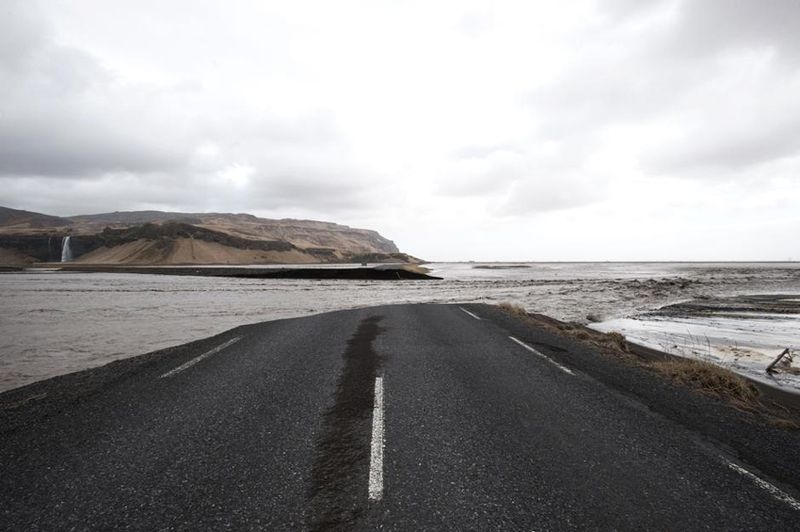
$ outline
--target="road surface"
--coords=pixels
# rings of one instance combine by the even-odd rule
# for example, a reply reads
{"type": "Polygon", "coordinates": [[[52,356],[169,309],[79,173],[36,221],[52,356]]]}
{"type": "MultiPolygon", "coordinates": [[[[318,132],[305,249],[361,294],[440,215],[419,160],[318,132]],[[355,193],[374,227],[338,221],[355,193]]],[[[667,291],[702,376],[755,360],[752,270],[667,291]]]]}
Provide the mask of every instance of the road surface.
{"type": "Polygon", "coordinates": [[[798,530],[800,508],[795,487],[775,482],[689,430],[604,385],[547,350],[517,337],[482,314],[481,305],[398,305],[339,312],[241,327],[173,355],[157,358],[82,395],[57,403],[59,378],[47,384],[51,389],[12,404],[0,401],[1,407],[24,409],[53,399],[49,414],[32,418],[0,434],[0,530],[110,529],[340,529],[657,530],[798,530]]]}

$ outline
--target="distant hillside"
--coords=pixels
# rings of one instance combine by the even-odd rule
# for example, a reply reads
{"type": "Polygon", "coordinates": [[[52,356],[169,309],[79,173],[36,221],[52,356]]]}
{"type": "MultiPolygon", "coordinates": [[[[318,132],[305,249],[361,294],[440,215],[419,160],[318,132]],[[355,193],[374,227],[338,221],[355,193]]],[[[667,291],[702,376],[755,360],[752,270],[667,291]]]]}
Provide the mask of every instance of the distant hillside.
{"type": "Polygon", "coordinates": [[[102,231],[105,227],[116,228],[124,228],[147,223],[159,224],[169,221],[177,221],[249,239],[284,240],[302,248],[329,248],[352,253],[398,253],[399,249],[392,241],[371,230],[353,228],[335,223],[307,220],[259,218],[249,214],[201,213],[183,213],[152,211],[135,211],[75,216],[68,218],[74,224],[72,234],[92,234],[102,231]]]}
{"type": "Polygon", "coordinates": [[[37,229],[57,227],[69,227],[74,223],[68,219],[22,210],[18,210],[0,206],[0,229],[4,233],[18,231],[27,231],[33,229],[37,229]]]}
{"type": "Polygon", "coordinates": [[[9,256],[17,262],[52,262],[60,262],[64,236],[70,236],[70,250],[76,262],[107,264],[248,264],[338,262],[418,262],[414,258],[401,253],[392,241],[371,230],[354,228],[334,223],[309,220],[266,219],[247,214],[201,213],[181,213],[154,211],[121,212],[67,217],[57,217],[0,207],[0,250],[0,261],[10,262],[9,256]]]}

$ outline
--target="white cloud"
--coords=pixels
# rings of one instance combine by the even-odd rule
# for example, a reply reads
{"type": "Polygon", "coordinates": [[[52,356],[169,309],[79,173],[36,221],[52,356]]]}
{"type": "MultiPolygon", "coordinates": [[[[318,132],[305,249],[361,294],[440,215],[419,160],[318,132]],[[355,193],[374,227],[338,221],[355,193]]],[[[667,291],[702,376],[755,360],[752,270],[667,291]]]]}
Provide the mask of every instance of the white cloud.
{"type": "Polygon", "coordinates": [[[11,1],[0,7],[0,204],[58,214],[146,208],[251,212],[266,216],[308,216],[383,230],[408,251],[427,258],[554,259],[782,258],[800,255],[788,235],[798,227],[791,207],[800,201],[796,178],[800,165],[800,92],[798,8],[794,0],[758,4],[741,0],[578,1],[571,4],[519,2],[259,2],[50,2],[11,1]],[[760,240],[757,227],[787,239],[760,240]]]}

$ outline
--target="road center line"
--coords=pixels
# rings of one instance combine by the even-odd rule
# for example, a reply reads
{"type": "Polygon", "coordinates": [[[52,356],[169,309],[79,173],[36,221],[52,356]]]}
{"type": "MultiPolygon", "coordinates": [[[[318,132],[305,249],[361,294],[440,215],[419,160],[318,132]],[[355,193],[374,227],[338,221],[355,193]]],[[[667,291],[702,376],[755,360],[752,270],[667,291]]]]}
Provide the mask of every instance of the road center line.
{"type": "Polygon", "coordinates": [[[795,510],[800,511],[800,502],[770,483],[764,480],[747,470],[723,458],[729,468],[746,477],[753,481],[757,486],[765,490],[776,499],[787,504],[795,510]]]}
{"type": "Polygon", "coordinates": [[[384,440],[383,397],[383,376],[378,376],[375,380],[373,417],[371,443],[371,448],[368,491],[370,500],[381,500],[383,492],[383,462],[384,440]]]}
{"type": "Polygon", "coordinates": [[[159,378],[163,379],[174,375],[191,367],[201,361],[213,355],[238,342],[242,338],[237,336],[210,350],[192,359],[180,366],[161,375],[159,378]]]}
{"type": "Polygon", "coordinates": [[[574,375],[573,371],[566,367],[560,364],[551,358],[545,355],[539,351],[512,336],[509,336],[510,339],[524,348],[549,362],[563,371],[571,375],[574,375]]]}
{"type": "Polygon", "coordinates": [[[462,307],[459,307],[460,309],[461,310],[472,317],[477,320],[481,320],[481,318],[475,314],[467,310],[462,307]]]}

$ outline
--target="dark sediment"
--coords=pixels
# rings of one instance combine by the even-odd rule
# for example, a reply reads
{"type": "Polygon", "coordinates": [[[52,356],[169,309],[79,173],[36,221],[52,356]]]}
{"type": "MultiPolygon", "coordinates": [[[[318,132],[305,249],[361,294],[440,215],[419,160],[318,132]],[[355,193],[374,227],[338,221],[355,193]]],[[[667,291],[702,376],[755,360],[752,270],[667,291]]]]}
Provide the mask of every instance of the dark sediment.
{"type": "Polygon", "coordinates": [[[382,362],[381,357],[375,352],[372,343],[382,331],[379,325],[382,317],[372,316],[362,321],[355,334],[350,338],[347,349],[343,356],[345,364],[337,386],[334,403],[325,414],[323,434],[317,445],[308,502],[308,520],[312,530],[350,529],[366,511],[362,491],[364,478],[368,476],[370,452],[370,429],[374,398],[374,384],[382,362]]]}
{"type": "Polygon", "coordinates": [[[190,266],[170,267],[142,267],[120,266],[82,265],[59,265],[60,271],[85,272],[118,273],[219,277],[262,279],[352,280],[431,280],[440,278],[407,269],[401,266],[396,267],[330,268],[254,268],[232,267],[194,267],[190,266]]]}
{"type": "Polygon", "coordinates": [[[763,316],[774,315],[794,315],[800,313],[800,300],[797,295],[787,294],[770,294],[766,295],[743,295],[728,297],[718,297],[707,296],[666,306],[648,313],[654,316],[679,317],[687,317],[728,316],[733,317],[750,313],[759,314],[763,316]]]}

